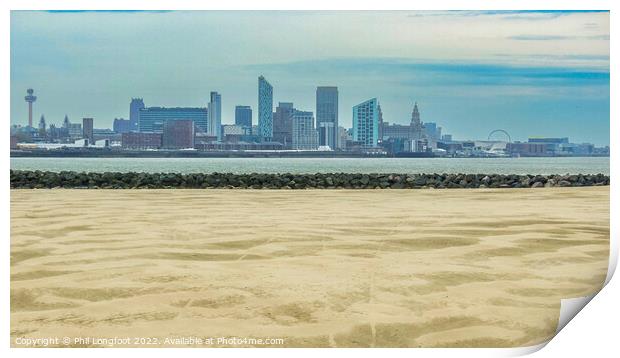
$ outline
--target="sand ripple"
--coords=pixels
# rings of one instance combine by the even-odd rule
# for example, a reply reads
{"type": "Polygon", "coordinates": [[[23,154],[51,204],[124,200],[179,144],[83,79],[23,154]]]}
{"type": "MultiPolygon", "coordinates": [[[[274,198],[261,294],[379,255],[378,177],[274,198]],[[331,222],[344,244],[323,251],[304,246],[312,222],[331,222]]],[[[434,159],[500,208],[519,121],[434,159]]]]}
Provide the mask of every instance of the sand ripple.
{"type": "Polygon", "coordinates": [[[556,329],[561,298],[584,296],[599,289],[606,274],[609,249],[609,187],[532,190],[386,191],[320,191],[116,190],[11,190],[11,336],[16,337],[80,336],[109,337],[231,336],[285,338],[286,347],[507,347],[533,345],[551,337],[556,329]]]}

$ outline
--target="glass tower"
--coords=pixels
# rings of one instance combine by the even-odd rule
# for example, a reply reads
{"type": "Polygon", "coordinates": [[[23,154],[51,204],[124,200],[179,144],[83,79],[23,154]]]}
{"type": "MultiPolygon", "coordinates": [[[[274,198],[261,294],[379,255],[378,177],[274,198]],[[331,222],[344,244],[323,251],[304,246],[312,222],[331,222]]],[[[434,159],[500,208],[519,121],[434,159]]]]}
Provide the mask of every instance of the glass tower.
{"type": "Polygon", "coordinates": [[[263,76],[258,77],[258,117],[259,135],[263,141],[270,141],[273,136],[273,88],[263,76]]]}
{"type": "Polygon", "coordinates": [[[251,130],[252,124],[252,110],[250,106],[241,106],[239,105],[235,107],[235,124],[244,128],[250,128],[251,130]]]}
{"type": "MultiPolygon", "coordinates": [[[[316,114],[317,128],[338,128],[338,88],[334,86],[319,86],[316,91],[316,114]],[[322,123],[333,123],[331,124],[324,124],[322,123]]],[[[320,137],[320,146],[328,146],[332,149],[336,149],[338,141],[337,140],[337,135],[335,130],[331,130],[325,135],[320,137]]]]}
{"type": "Polygon", "coordinates": [[[361,142],[362,145],[368,147],[374,147],[378,146],[379,123],[378,106],[378,102],[376,98],[374,98],[353,107],[353,140],[361,142]]]}
{"type": "Polygon", "coordinates": [[[210,101],[208,105],[208,134],[212,136],[217,136],[218,141],[222,140],[221,127],[221,95],[216,92],[210,92],[210,101]]]}

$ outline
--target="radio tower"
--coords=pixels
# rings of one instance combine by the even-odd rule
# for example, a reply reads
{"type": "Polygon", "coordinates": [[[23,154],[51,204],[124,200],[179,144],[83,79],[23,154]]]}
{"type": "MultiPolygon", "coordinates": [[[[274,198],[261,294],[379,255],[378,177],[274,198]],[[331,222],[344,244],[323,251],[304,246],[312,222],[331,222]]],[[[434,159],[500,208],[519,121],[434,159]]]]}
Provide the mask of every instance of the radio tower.
{"type": "Polygon", "coordinates": [[[29,114],[28,120],[28,124],[31,129],[33,125],[32,120],[32,103],[36,101],[37,97],[33,95],[34,90],[30,88],[26,90],[28,94],[29,95],[25,96],[25,101],[28,102],[29,114]]]}

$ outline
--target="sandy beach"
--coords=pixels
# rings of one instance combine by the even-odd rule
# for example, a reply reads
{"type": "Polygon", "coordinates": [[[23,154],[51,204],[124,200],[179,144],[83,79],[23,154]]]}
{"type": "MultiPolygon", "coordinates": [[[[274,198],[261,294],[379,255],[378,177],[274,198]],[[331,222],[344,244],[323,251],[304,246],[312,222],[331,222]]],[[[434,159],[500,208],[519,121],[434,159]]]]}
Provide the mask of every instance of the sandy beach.
{"type": "Polygon", "coordinates": [[[549,339],[556,331],[561,299],[588,295],[600,289],[606,275],[609,251],[609,187],[570,188],[485,190],[302,190],[11,190],[11,339],[13,348],[24,338],[70,337],[70,346],[107,346],[99,342],[75,342],[75,337],[131,337],[131,346],[174,346],[166,337],[225,337],[282,338],[284,347],[512,347],[533,345],[549,339]]]}

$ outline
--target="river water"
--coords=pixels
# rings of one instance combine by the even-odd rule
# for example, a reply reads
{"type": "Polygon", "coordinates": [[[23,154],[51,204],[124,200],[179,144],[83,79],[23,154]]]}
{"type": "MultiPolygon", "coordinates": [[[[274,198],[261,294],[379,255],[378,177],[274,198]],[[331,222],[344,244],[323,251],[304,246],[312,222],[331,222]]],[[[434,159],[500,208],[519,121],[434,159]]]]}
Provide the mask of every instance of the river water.
{"type": "Polygon", "coordinates": [[[609,174],[610,161],[608,157],[550,157],[546,158],[11,158],[10,163],[11,169],[28,170],[94,172],[116,171],[197,173],[222,172],[239,173],[329,173],[336,172],[359,173],[459,173],[534,174],[594,174],[598,173],[609,174]]]}

